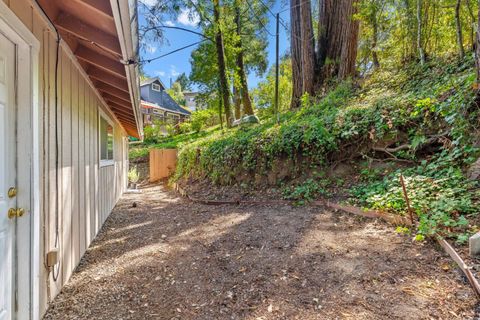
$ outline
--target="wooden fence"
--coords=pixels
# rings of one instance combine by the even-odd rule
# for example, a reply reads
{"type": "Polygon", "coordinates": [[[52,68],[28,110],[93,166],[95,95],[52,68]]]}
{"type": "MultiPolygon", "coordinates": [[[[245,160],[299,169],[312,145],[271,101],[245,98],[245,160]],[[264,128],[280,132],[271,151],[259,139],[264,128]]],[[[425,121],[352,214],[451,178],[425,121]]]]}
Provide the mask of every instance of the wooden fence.
{"type": "Polygon", "coordinates": [[[150,182],[154,182],[169,177],[175,170],[177,158],[177,149],[152,149],[149,156],[150,174],[150,182]]]}

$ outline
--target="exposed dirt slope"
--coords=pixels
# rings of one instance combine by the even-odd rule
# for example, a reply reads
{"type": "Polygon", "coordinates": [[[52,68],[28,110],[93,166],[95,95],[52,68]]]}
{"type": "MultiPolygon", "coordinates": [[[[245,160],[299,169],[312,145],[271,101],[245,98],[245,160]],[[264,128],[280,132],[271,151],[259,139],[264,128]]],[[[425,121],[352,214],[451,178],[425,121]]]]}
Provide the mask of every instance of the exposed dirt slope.
{"type": "Polygon", "coordinates": [[[143,194],[127,194],[117,206],[70,281],[53,303],[45,319],[311,319],[468,319],[474,317],[476,301],[471,290],[461,277],[450,260],[432,246],[413,243],[403,236],[395,234],[390,227],[377,222],[325,210],[282,206],[247,207],[235,206],[208,206],[191,203],[172,194],[159,186],[145,189],[143,194]]]}

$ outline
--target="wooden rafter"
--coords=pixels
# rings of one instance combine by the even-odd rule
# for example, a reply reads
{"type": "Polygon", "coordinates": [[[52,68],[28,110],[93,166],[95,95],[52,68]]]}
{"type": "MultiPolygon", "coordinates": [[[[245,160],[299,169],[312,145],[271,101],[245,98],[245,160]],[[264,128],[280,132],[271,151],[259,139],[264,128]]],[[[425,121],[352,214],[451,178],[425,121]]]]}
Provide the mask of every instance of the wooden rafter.
{"type": "Polygon", "coordinates": [[[131,103],[123,100],[117,97],[107,93],[103,93],[103,97],[107,100],[116,103],[116,104],[128,109],[131,109],[131,103]]]}
{"type": "Polygon", "coordinates": [[[104,83],[100,82],[96,83],[96,88],[100,91],[117,97],[127,102],[130,102],[130,95],[127,93],[123,91],[104,83]]]}
{"type": "Polygon", "coordinates": [[[126,78],[125,73],[125,69],[124,65],[117,61],[111,59],[103,55],[99,54],[95,51],[88,48],[80,45],[75,52],[75,55],[80,59],[92,65],[112,74],[113,75],[122,78],[126,78]]]}
{"type": "Polygon", "coordinates": [[[128,86],[125,80],[120,79],[116,77],[112,77],[110,73],[106,72],[101,69],[94,67],[90,67],[87,71],[87,73],[90,77],[94,79],[110,85],[118,89],[119,89],[128,93],[128,91],[129,93],[128,86]]]}
{"type": "Polygon", "coordinates": [[[109,105],[110,109],[116,113],[130,117],[133,117],[133,114],[129,111],[124,109],[120,109],[119,107],[115,105],[110,102],[106,103],[109,105]]]}
{"type": "Polygon", "coordinates": [[[64,12],[60,12],[55,22],[56,26],[60,29],[86,41],[92,42],[111,53],[117,56],[121,56],[121,49],[119,44],[118,39],[94,27],[90,26],[86,24],[82,21],[75,17],[64,12]]]}
{"type": "Polygon", "coordinates": [[[100,14],[101,14],[106,18],[111,19],[113,22],[113,16],[110,4],[108,0],[71,0],[78,4],[82,6],[87,6],[94,10],[100,14]]]}
{"type": "Polygon", "coordinates": [[[113,109],[118,110],[124,113],[129,114],[133,116],[131,109],[117,104],[111,101],[107,100],[107,104],[113,109]]]}

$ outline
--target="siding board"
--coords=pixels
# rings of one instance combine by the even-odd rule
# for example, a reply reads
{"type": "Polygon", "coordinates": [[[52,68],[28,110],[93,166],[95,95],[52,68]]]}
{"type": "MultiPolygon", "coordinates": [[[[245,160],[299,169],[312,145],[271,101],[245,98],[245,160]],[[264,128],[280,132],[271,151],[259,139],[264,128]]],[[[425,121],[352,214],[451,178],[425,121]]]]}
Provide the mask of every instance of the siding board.
{"type": "Polygon", "coordinates": [[[58,185],[58,194],[56,193],[55,102],[55,79],[56,35],[37,10],[33,8],[30,0],[3,0],[17,16],[34,34],[40,42],[39,74],[40,120],[40,185],[42,189],[40,203],[42,251],[40,265],[43,266],[46,253],[58,246],[60,263],[58,278],[55,282],[47,269],[42,269],[40,275],[41,297],[40,295],[41,315],[46,311],[48,301],[55,297],[69,278],[84,252],[95,237],[117,201],[123,192],[126,178],[125,149],[123,145],[124,131],[114,120],[114,166],[99,167],[98,137],[98,122],[99,110],[103,104],[78,64],[73,62],[70,53],[61,46],[60,51],[58,73],[58,154],[59,158],[58,185]],[[56,242],[56,216],[58,212],[59,235],[56,242]],[[56,201],[58,195],[58,211],[56,213],[56,201]]]}

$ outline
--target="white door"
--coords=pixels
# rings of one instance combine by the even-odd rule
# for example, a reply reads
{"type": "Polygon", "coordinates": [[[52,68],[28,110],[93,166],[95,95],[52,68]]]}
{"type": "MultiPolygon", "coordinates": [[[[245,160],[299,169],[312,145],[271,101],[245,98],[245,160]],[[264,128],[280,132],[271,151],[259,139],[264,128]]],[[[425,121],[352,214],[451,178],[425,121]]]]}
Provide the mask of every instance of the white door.
{"type": "Polygon", "coordinates": [[[9,189],[16,186],[16,161],[15,98],[15,45],[10,40],[0,33],[0,320],[8,320],[13,319],[15,312],[14,308],[15,302],[15,254],[15,229],[16,217],[9,218],[8,213],[10,208],[16,209],[16,198],[12,193],[9,197],[9,189]]]}

